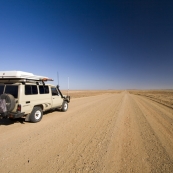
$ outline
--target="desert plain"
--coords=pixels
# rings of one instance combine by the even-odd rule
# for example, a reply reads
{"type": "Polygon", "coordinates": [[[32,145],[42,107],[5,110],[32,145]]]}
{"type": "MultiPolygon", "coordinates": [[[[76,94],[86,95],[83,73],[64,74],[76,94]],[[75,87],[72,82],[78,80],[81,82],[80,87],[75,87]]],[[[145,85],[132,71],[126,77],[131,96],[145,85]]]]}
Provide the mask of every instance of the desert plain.
{"type": "Polygon", "coordinates": [[[0,172],[5,173],[49,173],[47,172],[56,173],[122,173],[169,173],[173,172],[173,90],[128,90],[124,91],[120,90],[109,90],[105,91],[68,91],[71,96],[71,101],[67,112],[54,111],[45,113],[40,123],[35,123],[25,122],[22,118],[12,121],[8,119],[0,119],[0,172]]]}

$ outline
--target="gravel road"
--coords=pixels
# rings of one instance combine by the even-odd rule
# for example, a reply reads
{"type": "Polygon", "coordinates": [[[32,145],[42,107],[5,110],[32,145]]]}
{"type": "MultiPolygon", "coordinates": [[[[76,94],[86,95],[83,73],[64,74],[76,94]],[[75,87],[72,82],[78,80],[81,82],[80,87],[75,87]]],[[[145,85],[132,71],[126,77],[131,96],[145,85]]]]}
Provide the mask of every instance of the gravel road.
{"type": "Polygon", "coordinates": [[[141,96],[130,94],[126,91],[119,94],[106,94],[88,97],[72,99],[67,112],[60,112],[56,111],[45,114],[41,122],[35,123],[24,122],[20,119],[16,121],[6,120],[0,120],[0,172],[5,173],[36,173],[40,172],[45,173],[49,172],[66,173],[70,172],[112,173],[138,172],[151,173],[169,173],[173,172],[173,109],[164,106],[141,96]]]}

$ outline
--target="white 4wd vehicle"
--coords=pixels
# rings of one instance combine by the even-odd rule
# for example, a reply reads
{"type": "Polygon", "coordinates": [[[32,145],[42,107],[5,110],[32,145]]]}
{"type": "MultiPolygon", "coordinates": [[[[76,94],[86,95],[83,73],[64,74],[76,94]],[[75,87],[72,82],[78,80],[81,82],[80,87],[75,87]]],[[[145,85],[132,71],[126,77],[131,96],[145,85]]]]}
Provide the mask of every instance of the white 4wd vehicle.
{"type": "Polygon", "coordinates": [[[33,75],[34,74],[30,73],[19,71],[0,71],[0,117],[3,118],[9,118],[13,119],[23,117],[25,118],[25,121],[30,121],[35,123],[40,121],[42,119],[43,113],[43,112],[51,109],[55,109],[59,108],[63,112],[67,111],[68,107],[68,103],[70,102],[70,96],[64,96],[59,89],[59,86],[54,86],[49,84],[45,85],[45,81],[52,81],[52,79],[46,77],[33,75]]]}

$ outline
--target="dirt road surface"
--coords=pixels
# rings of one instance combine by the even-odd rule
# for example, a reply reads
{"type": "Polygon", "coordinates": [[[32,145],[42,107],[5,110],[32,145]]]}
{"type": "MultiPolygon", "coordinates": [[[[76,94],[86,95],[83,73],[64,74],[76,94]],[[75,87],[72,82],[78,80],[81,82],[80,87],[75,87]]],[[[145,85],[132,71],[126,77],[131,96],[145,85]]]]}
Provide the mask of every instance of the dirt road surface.
{"type": "Polygon", "coordinates": [[[140,172],[149,173],[169,173],[173,172],[173,110],[141,96],[130,94],[126,92],[115,94],[106,94],[95,96],[72,99],[69,105],[69,109],[66,113],[60,112],[55,112],[47,113],[43,118],[41,122],[37,123],[22,122],[22,120],[12,122],[9,120],[0,120],[0,172],[5,173],[22,173],[26,172],[36,173],[40,172],[45,173],[49,172],[66,173],[70,172],[113,173],[140,172]]]}

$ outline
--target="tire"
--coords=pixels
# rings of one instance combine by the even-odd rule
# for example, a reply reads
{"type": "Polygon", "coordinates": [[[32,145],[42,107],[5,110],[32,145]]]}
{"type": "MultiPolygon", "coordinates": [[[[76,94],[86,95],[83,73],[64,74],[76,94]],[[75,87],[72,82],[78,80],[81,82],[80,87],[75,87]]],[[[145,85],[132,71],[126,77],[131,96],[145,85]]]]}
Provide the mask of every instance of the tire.
{"type": "Polygon", "coordinates": [[[13,95],[9,94],[1,94],[0,97],[0,99],[5,99],[6,103],[6,107],[8,112],[12,111],[14,108],[16,103],[15,102],[15,97],[14,99],[13,95]]]}
{"type": "Polygon", "coordinates": [[[62,105],[61,111],[64,112],[66,112],[68,109],[68,102],[66,101],[64,101],[62,105]]]}
{"type": "Polygon", "coordinates": [[[34,107],[30,115],[30,121],[34,123],[36,123],[40,121],[41,121],[43,114],[43,112],[41,108],[37,106],[35,107],[34,107]]]}

